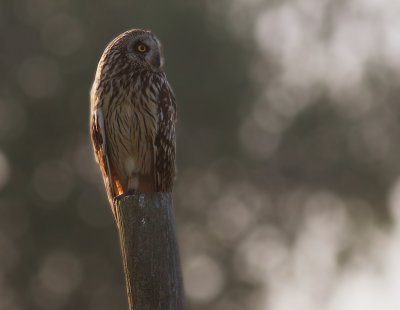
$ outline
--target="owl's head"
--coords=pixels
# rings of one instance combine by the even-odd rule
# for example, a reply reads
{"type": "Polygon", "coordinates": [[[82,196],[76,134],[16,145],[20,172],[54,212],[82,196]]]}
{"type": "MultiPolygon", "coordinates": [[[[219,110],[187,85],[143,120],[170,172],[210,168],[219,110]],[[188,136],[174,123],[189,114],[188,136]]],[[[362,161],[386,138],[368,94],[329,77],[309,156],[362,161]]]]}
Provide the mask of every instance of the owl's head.
{"type": "Polygon", "coordinates": [[[163,61],[162,47],[160,42],[157,38],[153,33],[149,31],[137,30],[131,30],[128,35],[127,42],[127,52],[128,58],[137,63],[140,63],[144,66],[149,66],[152,70],[157,71],[162,69],[164,60],[163,61]]]}
{"type": "Polygon", "coordinates": [[[132,68],[136,70],[139,69],[144,69],[156,72],[162,71],[164,62],[161,43],[155,35],[150,31],[135,29],[124,32],[118,36],[108,45],[103,54],[102,61],[107,68],[107,64],[118,64],[116,69],[127,69],[132,68]]]}

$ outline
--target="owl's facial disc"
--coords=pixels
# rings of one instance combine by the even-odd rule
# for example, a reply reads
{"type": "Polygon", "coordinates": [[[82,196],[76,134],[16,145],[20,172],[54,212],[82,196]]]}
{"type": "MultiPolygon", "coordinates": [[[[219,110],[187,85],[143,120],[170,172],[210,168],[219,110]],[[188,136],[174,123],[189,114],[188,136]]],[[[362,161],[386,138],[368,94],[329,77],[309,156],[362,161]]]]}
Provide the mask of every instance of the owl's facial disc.
{"type": "Polygon", "coordinates": [[[145,36],[139,36],[133,40],[129,49],[129,53],[134,60],[142,63],[150,67],[154,71],[158,71],[162,70],[163,66],[163,56],[162,54],[161,45],[157,39],[153,37],[145,36]]]}

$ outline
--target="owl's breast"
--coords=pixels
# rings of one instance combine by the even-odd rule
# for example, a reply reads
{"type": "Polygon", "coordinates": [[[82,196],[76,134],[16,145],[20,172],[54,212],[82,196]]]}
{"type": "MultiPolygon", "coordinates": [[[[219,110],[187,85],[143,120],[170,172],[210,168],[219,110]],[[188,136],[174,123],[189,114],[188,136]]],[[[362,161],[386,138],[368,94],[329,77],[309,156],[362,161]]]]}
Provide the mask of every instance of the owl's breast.
{"type": "Polygon", "coordinates": [[[111,160],[115,165],[119,173],[124,175],[132,173],[151,174],[154,164],[154,142],[157,130],[157,106],[155,102],[148,100],[142,96],[132,96],[131,98],[119,104],[115,104],[113,108],[108,110],[107,122],[111,160]]]}

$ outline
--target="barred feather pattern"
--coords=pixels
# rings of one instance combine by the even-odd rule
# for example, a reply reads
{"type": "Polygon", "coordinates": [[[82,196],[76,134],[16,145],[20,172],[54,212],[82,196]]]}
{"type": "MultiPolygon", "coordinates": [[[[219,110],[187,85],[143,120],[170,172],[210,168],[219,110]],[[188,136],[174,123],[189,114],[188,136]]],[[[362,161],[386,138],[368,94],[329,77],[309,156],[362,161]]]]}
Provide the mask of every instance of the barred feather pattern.
{"type": "Polygon", "coordinates": [[[127,53],[130,42],[141,38],[147,42],[158,42],[154,35],[145,31],[134,30],[123,34],[111,42],[103,53],[98,66],[94,83],[91,92],[91,113],[90,126],[92,142],[96,158],[100,167],[110,202],[118,195],[124,194],[130,190],[137,190],[143,192],[168,192],[172,191],[176,173],[175,160],[176,147],[175,136],[176,110],[175,97],[162,69],[155,69],[143,61],[129,58],[127,53]]]}

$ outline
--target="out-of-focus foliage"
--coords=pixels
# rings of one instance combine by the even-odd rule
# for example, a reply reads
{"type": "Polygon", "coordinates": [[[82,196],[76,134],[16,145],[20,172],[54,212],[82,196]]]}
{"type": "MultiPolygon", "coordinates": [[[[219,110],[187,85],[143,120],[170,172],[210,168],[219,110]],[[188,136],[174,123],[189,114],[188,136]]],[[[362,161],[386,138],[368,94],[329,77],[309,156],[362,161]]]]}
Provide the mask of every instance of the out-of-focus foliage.
{"type": "Polygon", "coordinates": [[[0,2],[0,293],[0,310],[127,309],[117,235],[88,139],[88,95],[97,62],[106,44],[116,35],[130,28],[152,29],[164,44],[167,74],[178,98],[178,179],[174,195],[188,309],[230,310],[249,309],[285,310],[289,309],[320,310],[372,309],[397,310],[400,306],[400,246],[400,183],[399,179],[400,129],[400,5],[390,0],[310,0],[140,1],[15,0],[0,2]]]}

